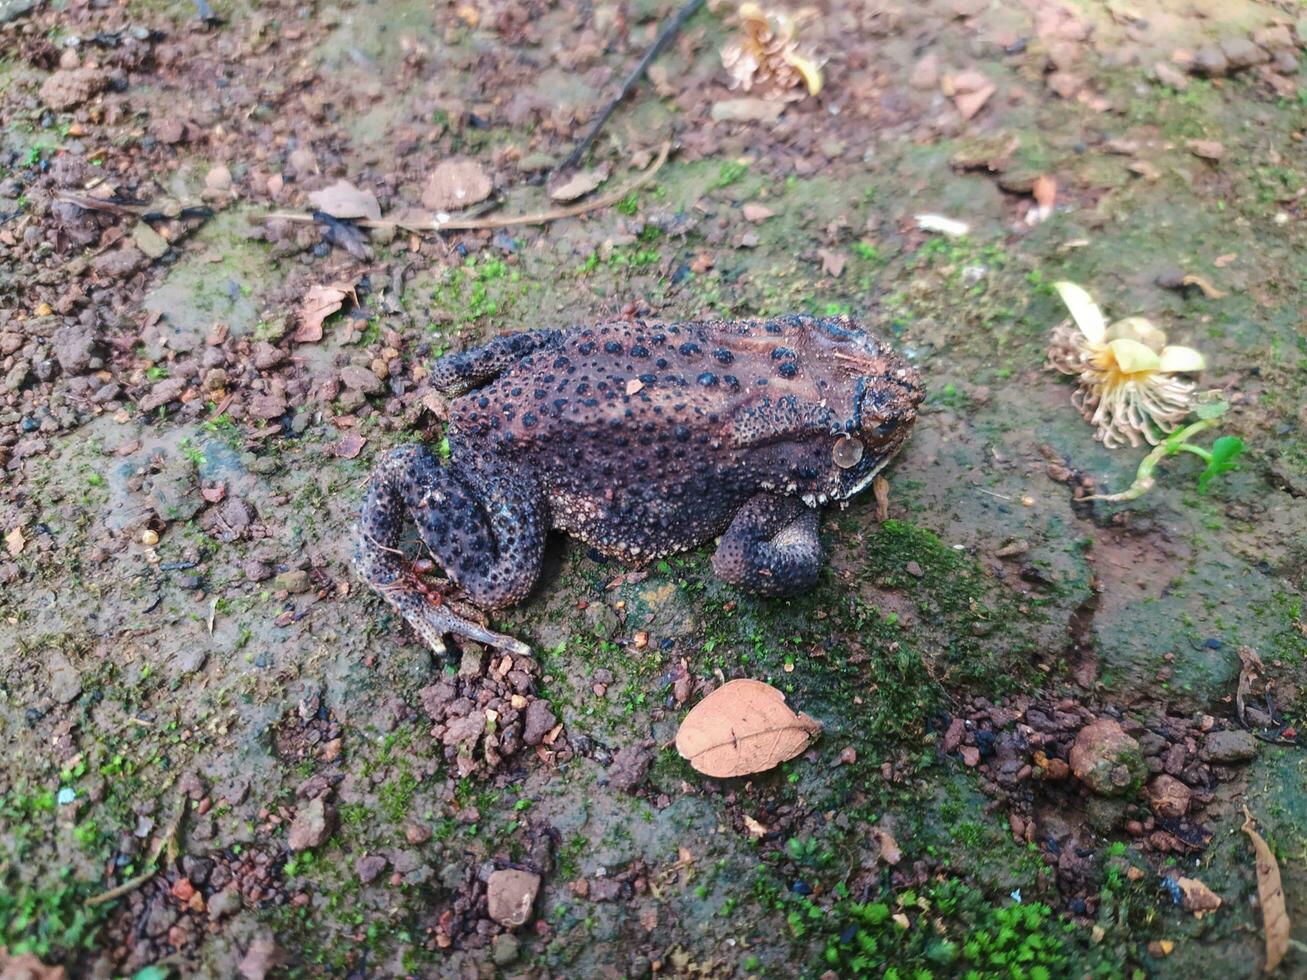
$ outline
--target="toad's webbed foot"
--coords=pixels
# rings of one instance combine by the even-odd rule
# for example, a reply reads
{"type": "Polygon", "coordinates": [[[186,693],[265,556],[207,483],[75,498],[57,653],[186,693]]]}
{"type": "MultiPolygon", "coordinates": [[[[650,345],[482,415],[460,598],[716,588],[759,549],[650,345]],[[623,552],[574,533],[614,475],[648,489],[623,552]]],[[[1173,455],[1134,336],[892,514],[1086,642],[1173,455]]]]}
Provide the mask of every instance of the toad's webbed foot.
{"type": "Polygon", "coordinates": [[[821,568],[823,558],[818,529],[818,513],[797,498],[759,492],[741,508],[722,537],[712,560],[714,572],[720,578],[745,590],[769,597],[789,596],[805,591],[815,583],[821,568]]]}
{"type": "Polygon", "coordinates": [[[482,608],[498,608],[523,600],[534,584],[541,564],[546,526],[543,502],[533,480],[521,474],[499,472],[487,467],[458,472],[441,466],[423,446],[407,444],[385,454],[371,476],[356,533],[355,566],[359,576],[396,608],[435,652],[444,654],[444,635],[460,636],[517,654],[530,654],[529,646],[515,639],[492,631],[457,611],[447,599],[422,588],[396,548],[407,516],[413,520],[426,547],[472,604],[482,608]]]}

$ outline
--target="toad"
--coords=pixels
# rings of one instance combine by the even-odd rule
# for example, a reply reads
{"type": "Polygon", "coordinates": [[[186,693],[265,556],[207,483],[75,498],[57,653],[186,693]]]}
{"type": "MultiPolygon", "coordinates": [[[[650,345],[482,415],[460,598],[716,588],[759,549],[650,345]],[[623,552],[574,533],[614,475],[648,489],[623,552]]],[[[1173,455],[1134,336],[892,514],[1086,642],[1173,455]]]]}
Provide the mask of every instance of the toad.
{"type": "Polygon", "coordinates": [[[517,653],[530,652],[522,642],[486,629],[460,600],[482,610],[506,607],[527,597],[540,572],[547,531],[560,528],[607,556],[636,565],[689,549],[720,536],[711,564],[717,577],[763,596],[788,596],[812,586],[823,564],[818,515],[823,506],[844,503],[867,487],[905,443],[924,392],[916,370],[850,318],[791,316],[768,320],[666,324],[637,320],[502,335],[480,347],[442,358],[433,366],[432,386],[452,397],[447,435],[450,459],[443,466],[423,444],[404,445],[385,453],[371,476],[356,531],[355,565],[359,576],[397,609],[431,648],[440,653],[449,634],[517,653]],[[462,596],[455,601],[431,589],[400,556],[397,545],[410,518],[427,550],[462,596]]]}

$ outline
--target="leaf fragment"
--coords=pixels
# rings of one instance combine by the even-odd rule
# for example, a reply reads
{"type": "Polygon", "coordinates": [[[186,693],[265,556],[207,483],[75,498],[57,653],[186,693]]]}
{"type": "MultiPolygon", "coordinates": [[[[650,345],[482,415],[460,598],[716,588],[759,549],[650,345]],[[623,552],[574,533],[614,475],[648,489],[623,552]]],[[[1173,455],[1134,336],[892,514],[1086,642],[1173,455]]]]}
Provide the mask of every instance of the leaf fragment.
{"type": "Polygon", "coordinates": [[[1179,877],[1176,882],[1182,895],[1182,905],[1185,910],[1192,912],[1199,917],[1220,907],[1222,903],[1222,899],[1199,879],[1186,877],[1179,877]]]}
{"type": "Polygon", "coordinates": [[[697,771],[713,778],[725,778],[766,771],[802,753],[821,731],[821,723],[804,713],[795,713],[785,702],[784,694],[769,684],[751,679],[738,679],[729,682],[705,697],[685,717],[676,735],[676,749],[697,771]]]}
{"type": "Polygon", "coordinates": [[[1277,860],[1266,842],[1255,829],[1255,822],[1248,808],[1244,807],[1245,821],[1241,828],[1250,838],[1255,852],[1259,902],[1262,912],[1266,949],[1265,973],[1269,974],[1277,968],[1286,954],[1289,947],[1291,924],[1288,914],[1277,860]]]}
{"type": "Polygon", "coordinates": [[[1243,450],[1245,445],[1242,439],[1236,436],[1222,436],[1215,440],[1212,447],[1210,460],[1198,479],[1198,489],[1200,493],[1205,492],[1210,480],[1221,474],[1239,469],[1239,465],[1236,460],[1243,450]]]}
{"type": "Polygon", "coordinates": [[[556,201],[570,201],[575,200],[589,193],[597,188],[607,179],[609,172],[608,165],[604,165],[593,171],[578,172],[563,182],[551,188],[549,192],[550,198],[556,201]]]}
{"type": "Polygon", "coordinates": [[[381,216],[380,206],[374,194],[370,191],[360,189],[348,181],[342,179],[329,186],[309,194],[308,199],[316,209],[339,219],[364,218],[377,221],[381,216]]]}
{"type": "Polygon", "coordinates": [[[18,557],[22,552],[26,545],[26,539],[22,531],[21,527],[14,527],[5,537],[6,546],[11,557],[18,557]]]}
{"type": "Polygon", "coordinates": [[[479,162],[471,159],[451,159],[443,161],[432,170],[422,193],[421,200],[424,207],[433,211],[446,212],[462,210],[487,198],[493,189],[493,183],[479,162]]]}
{"type": "Polygon", "coordinates": [[[892,866],[898,864],[902,857],[901,848],[889,831],[878,826],[871,829],[871,835],[877,842],[879,846],[879,859],[887,865],[892,866]]]}
{"type": "Polygon", "coordinates": [[[1203,277],[1195,274],[1187,274],[1181,279],[1181,284],[1186,286],[1191,285],[1197,286],[1208,299],[1220,299],[1225,297],[1227,293],[1217,288],[1209,281],[1203,277]]]}
{"type": "Polygon", "coordinates": [[[299,318],[299,324],[292,338],[295,342],[302,343],[316,342],[322,339],[324,321],[343,307],[346,298],[351,295],[354,287],[343,283],[315,284],[310,287],[302,300],[299,318]]]}

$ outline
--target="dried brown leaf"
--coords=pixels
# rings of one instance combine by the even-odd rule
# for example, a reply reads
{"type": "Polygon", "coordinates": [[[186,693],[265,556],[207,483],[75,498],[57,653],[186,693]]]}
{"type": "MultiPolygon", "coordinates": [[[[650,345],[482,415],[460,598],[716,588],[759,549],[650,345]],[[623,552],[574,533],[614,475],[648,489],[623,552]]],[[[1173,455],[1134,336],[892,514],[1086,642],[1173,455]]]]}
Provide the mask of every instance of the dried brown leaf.
{"type": "Polygon", "coordinates": [[[4,980],[65,980],[67,975],[64,966],[45,965],[36,955],[29,953],[10,955],[6,949],[0,948],[0,977],[4,980]]]}
{"type": "Polygon", "coordinates": [[[493,189],[492,182],[479,162],[472,160],[447,160],[437,165],[428,178],[422,194],[422,205],[434,211],[450,212],[464,209],[485,199],[493,189]]]}
{"type": "Polygon", "coordinates": [[[1254,820],[1249,810],[1244,807],[1245,821],[1241,829],[1249,836],[1255,852],[1259,902],[1262,912],[1266,949],[1265,973],[1269,974],[1277,968],[1287,953],[1290,941],[1291,922],[1288,916],[1278,863],[1273,853],[1265,841],[1255,829],[1254,820]]]}
{"type": "Polygon", "coordinates": [[[745,814],[743,820],[747,831],[751,837],[760,838],[768,832],[768,828],[756,819],[749,815],[745,814]]]}
{"type": "Polygon", "coordinates": [[[1242,724],[1247,725],[1246,717],[1246,705],[1247,699],[1251,694],[1254,681],[1265,672],[1264,665],[1256,651],[1250,647],[1242,646],[1237,651],[1241,664],[1241,668],[1238,680],[1236,695],[1237,718],[1242,724]]]}
{"type": "Polygon", "coordinates": [[[331,455],[344,459],[353,459],[357,457],[368,440],[353,430],[343,435],[341,439],[328,447],[328,451],[331,455]]]}
{"type": "Polygon", "coordinates": [[[5,540],[8,552],[13,557],[20,556],[25,547],[26,540],[23,534],[21,527],[15,527],[5,536],[5,540]]]}
{"type": "Polygon", "coordinates": [[[1142,160],[1134,160],[1127,166],[1130,171],[1151,181],[1158,180],[1161,176],[1161,172],[1149,162],[1142,160]]]}
{"type": "Polygon", "coordinates": [[[890,866],[896,865],[902,858],[901,849],[893,836],[885,829],[878,827],[873,827],[870,834],[878,842],[880,853],[880,860],[890,866]]]}
{"type": "Polygon", "coordinates": [[[873,495],[875,502],[875,516],[878,523],[882,524],[889,519],[889,483],[883,476],[877,475],[873,480],[873,495]]]}
{"type": "Polygon", "coordinates": [[[1224,157],[1225,147],[1220,141],[1191,139],[1186,144],[1191,153],[1203,159],[1218,161],[1224,157]]]}
{"type": "Polygon", "coordinates": [[[315,342],[322,339],[324,321],[343,307],[345,300],[352,292],[352,286],[340,283],[331,284],[315,284],[309,288],[303,299],[299,316],[299,325],[292,338],[295,342],[304,343],[315,342]]]}
{"type": "Polygon", "coordinates": [[[1192,912],[1199,916],[1217,909],[1222,903],[1222,899],[1199,879],[1186,877],[1179,877],[1177,882],[1182,894],[1182,905],[1185,910],[1192,912]]]}
{"type": "Polygon", "coordinates": [[[964,119],[969,120],[975,116],[984,106],[996,91],[996,86],[988,83],[981,88],[974,91],[961,92],[954,96],[954,103],[958,111],[964,119]]]}
{"type": "Polygon", "coordinates": [[[550,198],[557,201],[570,201],[575,200],[596,189],[608,178],[609,168],[605,165],[593,171],[578,172],[563,182],[553,187],[549,191],[550,198]]]}
{"type": "Polygon", "coordinates": [[[718,779],[765,771],[802,753],[821,730],[821,724],[806,714],[796,713],[785,704],[784,694],[772,686],[758,680],[738,679],[729,682],[707,696],[688,713],[677,732],[676,749],[699,772],[718,779]]]}
{"type": "Polygon", "coordinates": [[[1035,179],[1032,192],[1034,199],[1042,208],[1051,209],[1055,205],[1057,193],[1057,183],[1054,177],[1047,175],[1041,175],[1035,179]]]}
{"type": "Polygon", "coordinates": [[[742,212],[745,219],[750,222],[755,223],[759,223],[774,216],[775,212],[763,205],[755,202],[747,202],[742,207],[742,212]]]}
{"type": "Polygon", "coordinates": [[[838,279],[844,270],[847,260],[846,255],[842,252],[830,249],[819,249],[818,254],[821,259],[824,273],[838,279]]]}
{"type": "Polygon", "coordinates": [[[1218,289],[1209,281],[1203,277],[1193,274],[1186,274],[1181,281],[1184,286],[1193,285],[1198,287],[1208,299],[1219,299],[1224,298],[1227,294],[1223,291],[1218,289]]]}
{"type": "Polygon", "coordinates": [[[372,192],[360,189],[349,182],[342,179],[327,187],[309,194],[308,198],[315,208],[340,219],[363,218],[377,220],[381,215],[379,203],[372,192]]]}

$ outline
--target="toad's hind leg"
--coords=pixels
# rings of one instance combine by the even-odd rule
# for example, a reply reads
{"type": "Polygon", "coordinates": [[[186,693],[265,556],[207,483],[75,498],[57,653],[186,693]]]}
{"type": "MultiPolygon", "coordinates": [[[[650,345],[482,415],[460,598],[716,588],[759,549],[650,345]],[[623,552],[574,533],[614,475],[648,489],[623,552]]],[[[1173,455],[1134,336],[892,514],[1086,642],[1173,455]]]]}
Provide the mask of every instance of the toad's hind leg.
{"type": "Polygon", "coordinates": [[[424,446],[406,445],[386,453],[369,482],[356,533],[355,564],[359,576],[392,604],[436,653],[443,653],[445,634],[460,636],[515,653],[529,654],[529,647],[513,638],[495,633],[427,598],[403,567],[397,547],[407,515],[414,521],[426,547],[473,604],[489,609],[510,605],[526,597],[537,578],[542,558],[547,523],[542,499],[532,479],[522,474],[496,472],[493,468],[456,472],[439,464],[424,446]]]}
{"type": "Polygon", "coordinates": [[[817,512],[796,498],[760,492],[750,499],[739,511],[722,537],[712,560],[714,572],[720,578],[751,592],[772,597],[793,595],[811,587],[819,575],[823,558],[819,535],[817,512]]]}

